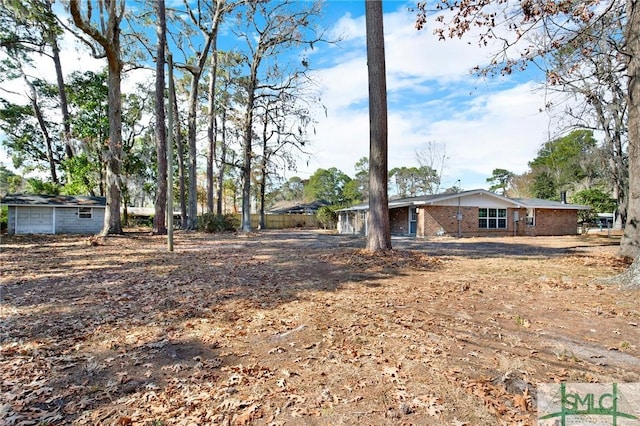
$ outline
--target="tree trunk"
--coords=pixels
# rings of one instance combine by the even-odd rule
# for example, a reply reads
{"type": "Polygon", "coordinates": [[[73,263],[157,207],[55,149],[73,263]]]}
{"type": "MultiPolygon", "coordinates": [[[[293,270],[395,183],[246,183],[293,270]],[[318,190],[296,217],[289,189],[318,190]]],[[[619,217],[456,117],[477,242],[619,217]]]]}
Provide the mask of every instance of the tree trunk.
{"type": "Polygon", "coordinates": [[[196,138],[197,134],[196,121],[196,116],[198,93],[198,88],[200,73],[193,73],[188,104],[189,104],[188,117],[187,116],[188,160],[187,166],[188,172],[188,192],[187,215],[187,224],[186,229],[193,230],[197,228],[197,151],[196,138]]]}
{"type": "Polygon", "coordinates": [[[164,235],[168,232],[165,221],[166,217],[167,195],[167,152],[165,116],[165,107],[164,103],[165,95],[165,70],[166,28],[165,0],[157,0],[156,5],[156,9],[157,25],[156,30],[158,39],[156,53],[155,110],[155,131],[157,163],[157,189],[155,203],[155,212],[153,229],[153,233],[159,235],[164,235]]]}
{"type": "Polygon", "coordinates": [[[54,156],[52,141],[47,129],[45,120],[39,105],[38,100],[37,92],[34,86],[25,75],[23,79],[29,88],[30,92],[30,98],[33,112],[37,119],[46,149],[47,153],[47,158],[49,165],[51,177],[51,181],[55,184],[59,184],[54,156]]]}
{"type": "MultiPolygon", "coordinates": [[[[640,25],[640,5],[634,0],[627,0],[626,46],[628,58],[628,147],[629,169],[629,200],[626,225],[620,248],[619,255],[636,258],[635,264],[639,263],[637,257],[640,253],[640,33],[638,29],[640,25]]],[[[637,266],[632,269],[637,272],[637,266]]]]}
{"type": "Polygon", "coordinates": [[[262,156],[260,168],[261,172],[261,178],[259,190],[259,229],[261,230],[266,229],[265,206],[265,202],[267,178],[267,167],[269,158],[268,155],[268,129],[269,119],[268,108],[265,108],[262,133],[262,156]]]}
{"type": "Polygon", "coordinates": [[[222,130],[221,134],[222,140],[221,146],[220,163],[218,173],[218,182],[217,195],[216,214],[220,217],[223,213],[223,203],[224,175],[226,167],[226,154],[227,150],[226,139],[226,112],[224,109],[222,112],[222,130]]]}
{"type": "Polygon", "coordinates": [[[206,62],[213,38],[210,34],[206,39],[205,45],[198,59],[198,64],[194,67],[189,67],[192,77],[188,103],[189,107],[187,120],[188,124],[188,153],[189,157],[188,168],[189,175],[188,204],[188,224],[187,229],[193,230],[197,228],[197,151],[196,138],[197,134],[196,120],[198,104],[198,90],[203,68],[206,62]]]}
{"type": "Polygon", "coordinates": [[[100,234],[104,236],[110,234],[122,234],[122,230],[120,214],[121,193],[120,186],[120,174],[122,151],[122,118],[121,75],[122,67],[120,37],[120,23],[125,10],[125,3],[114,1],[107,3],[107,8],[100,10],[100,19],[104,22],[103,13],[109,15],[103,34],[90,24],[90,16],[85,22],[80,11],[80,2],[70,1],[70,11],[75,25],[101,45],[105,52],[108,66],[108,93],[109,115],[109,137],[106,155],[106,197],[107,207],[105,211],[104,226],[100,234]]]}
{"type": "Polygon", "coordinates": [[[243,185],[242,190],[242,232],[249,232],[251,229],[251,219],[250,215],[251,211],[251,173],[252,151],[253,123],[253,114],[255,99],[255,95],[257,68],[257,61],[254,57],[254,61],[251,68],[251,72],[250,81],[247,88],[248,96],[246,107],[243,135],[243,163],[241,168],[242,172],[242,181],[243,185]]]}
{"type": "MultiPolygon", "coordinates": [[[[109,86],[108,90],[109,100],[109,140],[107,152],[106,183],[106,204],[104,226],[100,234],[104,236],[110,234],[123,234],[120,215],[121,195],[120,180],[122,135],[121,134],[122,120],[121,97],[121,73],[122,65],[118,54],[108,55],[108,69],[109,67],[108,80],[109,86]]],[[[116,51],[119,52],[119,43],[116,51]]]]}
{"type": "Polygon", "coordinates": [[[185,168],[184,161],[184,145],[182,137],[182,132],[180,124],[180,120],[177,100],[174,96],[174,115],[175,137],[177,152],[178,171],[179,191],[180,210],[181,220],[181,229],[187,229],[187,216],[186,193],[185,168]]]}
{"type": "Polygon", "coordinates": [[[209,105],[208,116],[208,127],[207,131],[208,139],[207,168],[207,208],[209,213],[213,213],[214,209],[214,168],[216,145],[217,132],[216,125],[215,92],[215,87],[217,68],[217,54],[216,50],[217,44],[215,39],[212,43],[212,55],[210,76],[208,101],[209,105]]]}
{"type": "Polygon", "coordinates": [[[68,108],[68,102],[64,83],[64,79],[61,64],[59,53],[59,48],[55,37],[52,41],[52,48],[54,65],[56,72],[58,90],[63,121],[63,137],[65,145],[65,155],[66,159],[70,159],[74,156],[71,144],[71,137],[70,114],[68,108]]]}
{"type": "Polygon", "coordinates": [[[629,267],[629,268],[622,273],[609,278],[605,278],[599,281],[608,284],[618,285],[622,289],[636,289],[640,288],[640,254],[634,260],[634,261],[629,267]]]}
{"type": "Polygon", "coordinates": [[[385,60],[382,1],[365,0],[367,43],[367,53],[369,89],[370,143],[369,170],[370,174],[369,181],[370,188],[367,245],[368,251],[377,252],[391,249],[391,244],[387,185],[388,177],[387,154],[387,112],[385,60]]]}
{"type": "Polygon", "coordinates": [[[241,230],[244,232],[251,232],[251,215],[250,217],[251,209],[251,142],[245,141],[244,152],[244,157],[243,164],[241,168],[242,174],[242,223],[241,230]]]}
{"type": "Polygon", "coordinates": [[[265,157],[261,166],[261,179],[259,191],[259,213],[260,217],[259,222],[259,229],[262,230],[266,229],[265,205],[266,191],[267,167],[265,157]]]}

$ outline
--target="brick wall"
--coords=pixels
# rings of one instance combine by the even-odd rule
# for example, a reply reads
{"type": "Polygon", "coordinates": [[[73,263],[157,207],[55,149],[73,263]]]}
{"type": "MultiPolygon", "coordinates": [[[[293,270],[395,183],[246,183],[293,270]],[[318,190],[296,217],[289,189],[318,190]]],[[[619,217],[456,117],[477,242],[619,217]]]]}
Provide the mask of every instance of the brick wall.
{"type": "Polygon", "coordinates": [[[544,236],[567,235],[574,235],[578,233],[577,228],[577,210],[551,209],[535,209],[535,226],[526,226],[525,234],[531,236],[544,236]]]}
{"type": "MultiPolygon", "coordinates": [[[[454,236],[470,237],[475,236],[505,236],[522,235],[531,236],[575,235],[577,231],[577,210],[545,209],[535,209],[535,226],[526,226],[526,208],[507,208],[507,229],[479,229],[479,212],[478,207],[459,207],[462,218],[459,225],[457,218],[458,206],[422,206],[417,208],[417,237],[427,237],[443,235],[454,236]],[[517,210],[519,221],[514,224],[514,214],[517,210]]],[[[408,219],[409,207],[390,209],[390,228],[392,235],[407,235],[409,231],[409,224],[408,219]]],[[[364,233],[364,224],[356,217],[350,216],[350,225],[356,228],[356,232],[364,233]]]]}
{"type": "MultiPolygon", "coordinates": [[[[527,235],[531,236],[572,235],[577,234],[577,210],[536,209],[535,226],[526,226],[526,209],[507,209],[507,229],[479,229],[478,224],[478,207],[460,207],[462,218],[460,225],[460,236],[464,237],[477,236],[500,236],[527,235]],[[518,211],[519,221],[514,224],[514,211],[518,211]]],[[[418,208],[418,236],[425,237],[440,235],[458,236],[457,207],[449,206],[427,206],[418,208]]]]}
{"type": "Polygon", "coordinates": [[[466,207],[462,206],[459,210],[462,217],[459,225],[457,220],[458,211],[458,207],[448,206],[429,206],[419,208],[418,221],[419,236],[434,236],[439,235],[458,236],[458,232],[463,237],[494,234],[505,234],[509,231],[489,230],[479,230],[478,225],[478,207],[466,207]]]}
{"type": "Polygon", "coordinates": [[[440,235],[457,235],[457,218],[456,220],[457,209],[450,207],[428,206],[430,207],[418,207],[418,228],[423,233],[418,235],[426,237],[440,235]]]}
{"type": "Polygon", "coordinates": [[[390,231],[392,235],[407,235],[409,232],[408,212],[409,210],[409,207],[399,208],[389,210],[390,226],[390,231]]]}

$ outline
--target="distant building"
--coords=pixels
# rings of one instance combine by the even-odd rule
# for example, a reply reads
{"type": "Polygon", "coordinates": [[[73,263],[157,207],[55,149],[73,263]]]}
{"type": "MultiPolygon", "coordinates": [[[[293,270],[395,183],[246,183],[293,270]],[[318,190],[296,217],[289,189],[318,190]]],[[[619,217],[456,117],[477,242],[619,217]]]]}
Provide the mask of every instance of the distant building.
{"type": "Polygon", "coordinates": [[[315,215],[320,208],[331,204],[327,201],[323,200],[318,200],[310,203],[294,203],[296,204],[288,203],[282,203],[266,212],[268,214],[294,214],[315,215]]]}

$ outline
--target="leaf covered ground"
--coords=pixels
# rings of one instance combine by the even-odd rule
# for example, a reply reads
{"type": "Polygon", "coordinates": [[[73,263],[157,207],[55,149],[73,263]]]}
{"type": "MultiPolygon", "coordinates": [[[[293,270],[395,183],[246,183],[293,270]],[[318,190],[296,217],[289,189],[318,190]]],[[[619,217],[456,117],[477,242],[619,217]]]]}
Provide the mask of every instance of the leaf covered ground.
{"type": "Polygon", "coordinates": [[[306,231],[267,231],[245,235],[176,234],[175,253],[166,252],[166,238],[135,234],[99,240],[68,236],[3,236],[0,247],[1,283],[0,423],[7,425],[305,425],[458,425],[535,424],[537,382],[640,382],[640,308],[638,291],[622,291],[597,279],[620,273],[628,264],[615,257],[616,239],[594,236],[480,239],[393,240],[394,250],[378,257],[365,252],[363,239],[306,231]]]}

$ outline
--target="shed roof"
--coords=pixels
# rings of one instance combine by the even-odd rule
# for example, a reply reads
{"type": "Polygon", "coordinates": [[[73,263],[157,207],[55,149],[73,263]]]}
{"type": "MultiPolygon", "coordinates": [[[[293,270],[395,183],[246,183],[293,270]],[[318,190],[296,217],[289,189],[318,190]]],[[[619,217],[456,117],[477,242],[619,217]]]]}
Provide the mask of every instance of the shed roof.
{"type": "Polygon", "coordinates": [[[41,206],[64,207],[106,207],[106,197],[80,196],[58,195],[42,195],[20,194],[8,194],[0,200],[0,204],[10,206],[41,206]]]}

